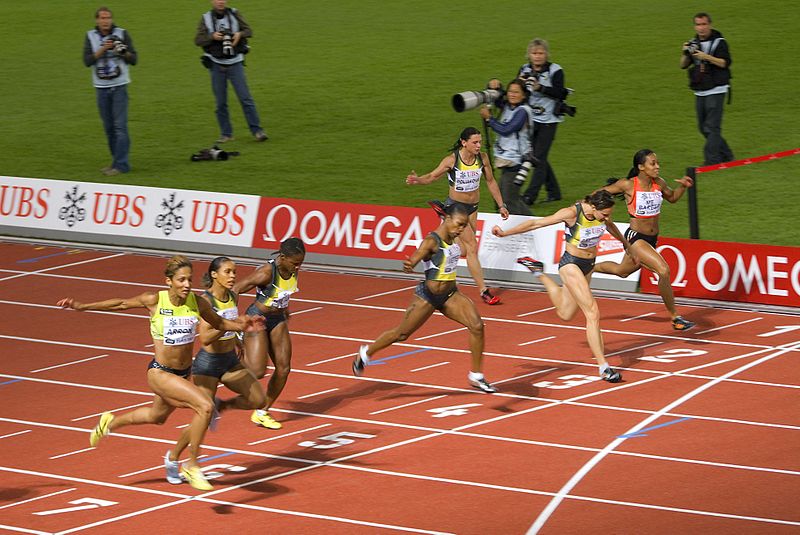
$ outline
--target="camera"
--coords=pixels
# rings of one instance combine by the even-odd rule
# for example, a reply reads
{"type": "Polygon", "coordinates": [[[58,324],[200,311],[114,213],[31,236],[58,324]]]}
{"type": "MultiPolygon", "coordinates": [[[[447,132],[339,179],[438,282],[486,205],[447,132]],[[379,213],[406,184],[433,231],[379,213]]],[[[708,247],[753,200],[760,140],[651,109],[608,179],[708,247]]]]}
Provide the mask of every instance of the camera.
{"type": "Polygon", "coordinates": [[[221,150],[216,144],[211,148],[201,150],[190,157],[190,161],[204,161],[215,160],[224,161],[229,159],[229,157],[238,156],[240,152],[234,151],[227,151],[221,150]]]}
{"type": "Polygon", "coordinates": [[[566,114],[572,117],[574,117],[577,111],[575,106],[568,105],[564,100],[561,100],[556,102],[553,114],[557,116],[562,116],[566,114]]]}
{"type": "Polygon", "coordinates": [[[479,91],[466,91],[453,95],[452,100],[452,106],[456,112],[461,112],[475,108],[482,104],[492,104],[501,98],[503,94],[501,90],[489,89],[479,91]]]}
{"type": "Polygon", "coordinates": [[[701,44],[699,40],[695,37],[688,41],[685,48],[685,53],[690,56],[696,52],[701,50],[701,44]]]}
{"type": "Polygon", "coordinates": [[[231,57],[235,56],[235,51],[232,40],[233,40],[233,36],[229,29],[225,28],[221,28],[219,31],[223,34],[222,45],[222,54],[225,56],[231,57]]]}
{"type": "Polygon", "coordinates": [[[522,160],[521,167],[513,179],[513,183],[518,186],[522,186],[526,179],[532,167],[535,167],[541,162],[534,156],[532,151],[529,151],[523,155],[522,160]]]}
{"type": "Polygon", "coordinates": [[[113,43],[112,51],[118,56],[123,56],[127,52],[128,48],[126,44],[116,35],[112,35],[108,37],[113,43]]]}

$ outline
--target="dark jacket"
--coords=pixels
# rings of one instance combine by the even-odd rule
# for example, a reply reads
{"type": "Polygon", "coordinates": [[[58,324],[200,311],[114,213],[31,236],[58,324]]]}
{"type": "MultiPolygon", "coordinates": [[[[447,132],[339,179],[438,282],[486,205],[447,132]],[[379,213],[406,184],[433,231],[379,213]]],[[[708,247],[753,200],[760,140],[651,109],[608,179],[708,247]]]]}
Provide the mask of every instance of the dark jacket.
{"type": "MultiPolygon", "coordinates": [[[[697,62],[693,59],[691,64],[688,69],[689,83],[689,87],[695,91],[702,91],[711,89],[718,86],[722,86],[730,83],[731,75],[730,66],[732,61],[727,43],[720,32],[712,29],[712,33],[709,39],[703,42],[711,41],[711,47],[708,53],[712,56],[726,60],[726,67],[722,68],[716,66],[708,62],[703,61],[697,62]]],[[[695,39],[699,41],[699,37],[695,35],[695,39]]]]}

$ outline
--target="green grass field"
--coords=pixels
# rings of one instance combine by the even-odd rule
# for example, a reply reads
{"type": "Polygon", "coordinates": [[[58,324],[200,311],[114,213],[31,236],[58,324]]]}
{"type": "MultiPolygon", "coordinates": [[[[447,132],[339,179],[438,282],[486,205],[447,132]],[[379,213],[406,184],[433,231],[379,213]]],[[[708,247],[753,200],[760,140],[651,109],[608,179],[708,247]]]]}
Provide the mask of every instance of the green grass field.
{"type": "MultiPolygon", "coordinates": [[[[110,2],[116,23],[130,31],[141,59],[132,70],[130,121],[133,172],[116,179],[123,183],[374,204],[418,206],[447,192],[445,180],[427,187],[406,186],[403,179],[412,168],[422,174],[437,165],[464,126],[481,125],[476,110],[458,114],[449,107],[452,93],[483,87],[490,76],[510,80],[524,61],[526,43],[536,35],[551,40],[552,60],[562,64],[579,113],[561,125],[550,157],[564,192],[563,206],[628,170],[634,151],[647,146],[659,153],[664,177],[681,176],[687,166],[701,164],[703,139],[695,127],[694,99],[678,66],[681,43],[692,35],[692,14],[707,9],[729,42],[733,58],[733,104],[726,109],[722,131],[738,157],[755,156],[800,146],[800,74],[796,66],[800,12],[786,1],[710,1],[703,5],[682,1],[661,2],[576,0],[542,3],[513,0],[495,4],[474,1],[450,2],[412,0],[305,2],[243,0],[229,4],[240,9],[255,31],[247,64],[249,82],[270,139],[261,145],[250,137],[234,94],[230,102],[237,140],[224,148],[243,153],[229,162],[189,162],[191,153],[211,145],[218,135],[208,74],[199,61],[201,50],[193,45],[194,30],[208,1],[157,2],[152,0],[110,2]]],[[[4,6],[12,31],[4,32],[0,90],[3,106],[0,124],[0,175],[108,182],[97,170],[109,161],[88,68],[80,61],[85,31],[93,26],[97,2],[40,0],[4,6]]],[[[788,159],[700,176],[701,238],[797,246],[798,242],[775,202],[794,199],[800,156],[788,159]]],[[[683,200],[662,214],[662,235],[688,237],[687,206],[683,200]]],[[[554,211],[560,204],[535,205],[537,216],[554,211]]],[[[493,210],[490,196],[484,191],[482,210],[493,210]]]]}

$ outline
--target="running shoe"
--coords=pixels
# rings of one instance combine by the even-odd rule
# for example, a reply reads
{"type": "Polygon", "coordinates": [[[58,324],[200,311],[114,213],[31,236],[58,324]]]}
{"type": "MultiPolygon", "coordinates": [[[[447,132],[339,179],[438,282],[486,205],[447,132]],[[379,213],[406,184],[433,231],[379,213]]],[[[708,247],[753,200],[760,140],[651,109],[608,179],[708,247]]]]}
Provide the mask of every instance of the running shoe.
{"type": "Polygon", "coordinates": [[[500,298],[492,294],[488,288],[479,294],[481,298],[487,305],[496,305],[500,303],[500,298]]]}
{"type": "Polygon", "coordinates": [[[171,484],[175,485],[180,484],[184,481],[181,477],[180,465],[179,461],[173,461],[169,460],[170,452],[168,449],[164,457],[164,464],[166,471],[166,480],[171,484]]]}
{"type": "Polygon", "coordinates": [[[90,447],[96,447],[100,440],[102,438],[108,435],[110,431],[109,425],[114,418],[113,414],[109,412],[105,412],[100,417],[99,423],[97,425],[90,434],[90,447]]]}
{"type": "Polygon", "coordinates": [[[485,378],[474,380],[476,379],[469,379],[469,384],[473,387],[485,393],[494,393],[498,392],[498,389],[489,383],[487,382],[485,378]]]}
{"type": "Polygon", "coordinates": [[[544,266],[543,262],[534,259],[528,256],[516,259],[516,262],[522,265],[528,269],[535,274],[539,274],[543,272],[544,266]]]}
{"type": "Polygon", "coordinates": [[[251,421],[259,426],[274,430],[282,429],[282,424],[272,418],[270,414],[266,410],[260,409],[253,411],[251,417],[251,421]]]}
{"type": "Polygon", "coordinates": [[[362,376],[364,372],[365,366],[369,359],[366,353],[368,346],[366,345],[361,345],[359,349],[358,353],[354,358],[352,364],[352,370],[354,375],[358,377],[362,376]]]}
{"type": "Polygon", "coordinates": [[[672,321],[672,325],[674,330],[683,331],[688,330],[694,327],[695,323],[685,319],[680,316],[676,316],[672,321]]]}
{"type": "Polygon", "coordinates": [[[200,468],[196,466],[190,468],[183,466],[180,471],[180,473],[187,482],[195,489],[203,491],[209,491],[213,490],[213,486],[208,481],[200,468]]]}
{"type": "Polygon", "coordinates": [[[441,201],[437,200],[429,200],[428,203],[433,209],[437,214],[440,218],[445,218],[446,216],[444,205],[441,201]]]}
{"type": "Polygon", "coordinates": [[[622,374],[609,367],[608,366],[601,374],[602,380],[612,383],[616,383],[622,381],[622,374]]]}

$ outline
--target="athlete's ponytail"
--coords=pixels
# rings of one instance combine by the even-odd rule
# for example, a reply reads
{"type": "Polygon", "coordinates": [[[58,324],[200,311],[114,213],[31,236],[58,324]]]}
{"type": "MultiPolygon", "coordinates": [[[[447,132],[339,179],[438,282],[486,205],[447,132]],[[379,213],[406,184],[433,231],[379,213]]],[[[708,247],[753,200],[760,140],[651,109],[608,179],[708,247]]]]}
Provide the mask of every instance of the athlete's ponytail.
{"type": "Polygon", "coordinates": [[[480,131],[474,127],[467,127],[460,133],[459,137],[449,152],[454,152],[458,150],[462,147],[462,141],[464,142],[468,141],[471,136],[476,135],[480,135],[480,131]]]}
{"type": "Polygon", "coordinates": [[[633,161],[633,166],[628,173],[627,178],[633,178],[639,174],[639,165],[644,165],[648,156],[655,153],[649,149],[641,149],[634,154],[633,161]]]}

